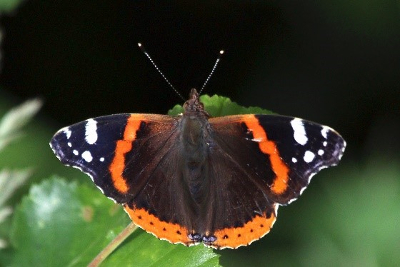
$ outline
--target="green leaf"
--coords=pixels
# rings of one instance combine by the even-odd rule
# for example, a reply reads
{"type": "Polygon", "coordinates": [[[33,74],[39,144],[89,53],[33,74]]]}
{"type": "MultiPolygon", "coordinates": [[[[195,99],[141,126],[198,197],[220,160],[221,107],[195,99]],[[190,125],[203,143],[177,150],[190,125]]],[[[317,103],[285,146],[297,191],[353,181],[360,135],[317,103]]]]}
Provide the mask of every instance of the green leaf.
{"type": "MultiPolygon", "coordinates": [[[[20,171],[1,170],[0,173],[0,243],[0,249],[5,249],[8,245],[6,240],[10,234],[6,224],[9,224],[8,218],[12,213],[12,208],[6,205],[15,194],[18,188],[22,186],[31,175],[31,171],[27,169],[20,171]]],[[[3,151],[2,150],[11,142],[21,136],[20,130],[39,110],[42,104],[40,100],[34,99],[35,100],[30,100],[8,111],[0,120],[0,150],[3,154],[0,156],[8,158],[11,156],[3,151]]]]}
{"type": "MultiPolygon", "coordinates": [[[[215,95],[211,97],[207,95],[203,95],[199,97],[202,103],[203,102],[205,109],[210,115],[214,117],[231,115],[242,114],[274,114],[270,111],[257,107],[244,107],[239,105],[235,102],[231,102],[230,98],[221,96],[215,95]]],[[[183,108],[181,105],[177,105],[167,112],[170,115],[175,116],[183,112],[183,108]]]]}
{"type": "Polygon", "coordinates": [[[42,101],[38,99],[32,99],[34,100],[29,100],[22,104],[12,109],[6,113],[3,117],[0,122],[0,150],[4,148],[8,143],[14,140],[22,134],[18,132],[25,124],[29,122],[32,117],[37,113],[42,105],[42,101]]]}
{"type": "Polygon", "coordinates": [[[79,186],[75,183],[68,184],[61,179],[53,178],[31,188],[28,196],[24,197],[20,206],[16,209],[11,234],[11,242],[15,250],[12,265],[17,266],[82,266],[88,264],[108,242],[112,239],[130,222],[120,206],[115,204],[94,189],[86,186],[79,186]]]}
{"type": "Polygon", "coordinates": [[[105,261],[103,266],[115,266],[123,264],[129,266],[212,266],[219,266],[219,255],[212,250],[201,245],[190,247],[186,247],[182,245],[177,245],[171,244],[165,241],[161,241],[150,234],[144,233],[144,231],[136,231],[129,239],[127,243],[118,249],[105,261]]]}
{"type": "Polygon", "coordinates": [[[0,249],[3,249],[9,246],[7,241],[9,234],[9,230],[7,224],[9,219],[9,215],[11,215],[13,211],[11,207],[6,205],[9,200],[20,186],[25,183],[28,178],[32,175],[30,170],[26,169],[27,170],[15,171],[1,170],[0,173],[0,234],[0,249]]]}
{"type": "MultiPolygon", "coordinates": [[[[31,174],[32,171],[28,169],[25,170],[15,171],[4,170],[0,171],[0,210],[16,190],[23,184],[24,184],[31,174]]],[[[0,223],[2,222],[1,215],[0,217],[0,223]]]]}

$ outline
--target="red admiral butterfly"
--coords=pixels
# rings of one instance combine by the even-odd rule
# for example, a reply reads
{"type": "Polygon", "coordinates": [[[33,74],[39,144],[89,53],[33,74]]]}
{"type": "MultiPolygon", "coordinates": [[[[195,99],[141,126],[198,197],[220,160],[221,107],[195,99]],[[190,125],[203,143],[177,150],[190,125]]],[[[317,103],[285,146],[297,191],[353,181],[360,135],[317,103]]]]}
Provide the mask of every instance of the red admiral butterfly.
{"type": "MultiPolygon", "coordinates": [[[[50,147],[63,164],[77,168],[89,175],[100,190],[108,197],[122,205],[134,223],[155,236],[173,243],[181,243],[189,246],[200,243],[215,248],[235,248],[249,244],[267,234],[275,222],[279,205],[286,205],[295,200],[308,185],[313,175],[322,169],[335,165],[340,161],[346,145],[344,139],[332,128],[298,118],[274,115],[236,115],[211,118],[204,109],[196,89],[191,89],[189,100],[185,101],[183,114],[175,117],[165,115],[145,114],[117,114],[90,119],[59,130],[51,140],[50,147]]],[[[162,76],[171,85],[157,67],[162,76]]],[[[147,57],[153,62],[144,50],[147,57]]]]}
{"type": "Polygon", "coordinates": [[[214,248],[236,248],[243,245],[247,245],[268,233],[276,219],[278,206],[288,204],[297,198],[308,185],[312,176],[320,170],[338,164],[346,145],[343,138],[330,127],[292,117],[273,115],[239,115],[211,118],[204,109],[196,90],[192,89],[189,100],[184,103],[184,113],[177,117],[149,114],[118,114],[90,119],[62,129],[55,134],[50,143],[51,148],[63,164],[75,167],[88,174],[103,193],[116,202],[122,204],[134,223],[158,238],[187,245],[201,243],[214,248]]]}

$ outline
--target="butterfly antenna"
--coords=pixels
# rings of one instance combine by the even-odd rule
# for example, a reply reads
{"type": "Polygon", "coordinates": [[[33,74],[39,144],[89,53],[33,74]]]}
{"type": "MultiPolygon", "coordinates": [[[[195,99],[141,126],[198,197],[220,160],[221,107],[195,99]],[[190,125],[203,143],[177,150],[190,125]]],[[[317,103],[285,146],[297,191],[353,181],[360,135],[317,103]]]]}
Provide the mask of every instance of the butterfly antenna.
{"type": "Polygon", "coordinates": [[[138,43],[138,46],[149,60],[155,68],[167,83],[175,92],[184,102],[186,100],[176,89],[163,73],[155,63],[151,57],[145,49],[141,43],[138,43]]]}
{"type": "Polygon", "coordinates": [[[222,55],[224,54],[224,50],[220,50],[219,55],[211,71],[201,88],[199,92],[199,96],[209,81],[211,77],[215,71],[216,68],[218,64],[221,59],[222,55]]]}

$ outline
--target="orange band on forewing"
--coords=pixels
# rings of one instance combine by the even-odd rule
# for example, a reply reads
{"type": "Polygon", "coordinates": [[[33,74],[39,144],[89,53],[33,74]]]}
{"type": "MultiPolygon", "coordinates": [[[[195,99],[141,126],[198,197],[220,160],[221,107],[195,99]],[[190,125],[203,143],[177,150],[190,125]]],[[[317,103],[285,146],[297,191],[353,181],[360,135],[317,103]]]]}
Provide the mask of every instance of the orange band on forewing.
{"type": "Polygon", "coordinates": [[[282,193],[287,189],[287,185],[289,178],[288,174],[289,170],[285,163],[282,161],[275,143],[272,141],[268,140],[267,134],[263,127],[260,124],[257,118],[253,115],[244,115],[244,121],[247,127],[253,134],[253,138],[259,141],[259,147],[262,152],[270,156],[271,166],[273,171],[276,175],[276,178],[271,186],[271,190],[278,195],[282,193]]]}
{"type": "Polygon", "coordinates": [[[182,226],[172,223],[162,221],[155,216],[149,213],[143,208],[138,209],[134,208],[132,209],[127,206],[129,205],[124,205],[124,209],[129,215],[132,221],[137,225],[146,231],[153,234],[159,239],[163,239],[175,244],[180,243],[187,245],[191,245],[195,243],[188,238],[188,230],[182,226]]]}
{"type": "Polygon", "coordinates": [[[144,119],[142,115],[131,115],[128,119],[124,132],[123,139],[117,141],[113,160],[109,168],[111,175],[113,186],[121,193],[128,193],[129,187],[126,182],[126,181],[122,175],[125,168],[125,154],[132,150],[132,143],[136,138],[136,133],[139,128],[141,123],[144,119]]]}
{"type": "Polygon", "coordinates": [[[233,227],[215,231],[214,236],[218,239],[209,246],[216,248],[225,248],[227,247],[232,248],[236,248],[240,246],[244,246],[248,245],[254,241],[259,239],[268,233],[272,227],[276,219],[275,213],[271,213],[270,218],[267,218],[265,212],[262,216],[258,215],[248,222],[241,227],[233,227]]]}

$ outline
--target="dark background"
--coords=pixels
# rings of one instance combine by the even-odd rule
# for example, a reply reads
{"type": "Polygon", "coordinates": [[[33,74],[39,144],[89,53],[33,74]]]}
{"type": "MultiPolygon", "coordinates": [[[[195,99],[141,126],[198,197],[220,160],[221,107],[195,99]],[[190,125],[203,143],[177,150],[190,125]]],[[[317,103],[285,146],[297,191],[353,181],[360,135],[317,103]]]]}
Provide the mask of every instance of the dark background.
{"type": "MultiPolygon", "coordinates": [[[[91,117],[122,112],[164,113],[182,100],[173,92],[136,45],[141,42],[172,83],[186,97],[191,87],[200,87],[208,75],[221,49],[226,51],[204,93],[224,95],[244,106],[259,106],[280,114],[297,116],[331,126],[340,132],[349,144],[340,166],[322,173],[313,181],[302,200],[280,210],[278,222],[268,237],[248,248],[222,253],[221,261],[242,262],[247,257],[264,264],[272,256],[285,260],[295,255],[290,263],[314,262],[317,254],[325,261],[331,254],[339,256],[331,262],[351,264],[346,259],[361,259],[359,266],[365,260],[376,265],[391,262],[390,252],[398,246],[398,214],[399,174],[389,168],[398,166],[400,145],[400,5],[396,0],[334,1],[204,1],[200,3],[183,1],[68,1],[33,0],[24,2],[14,13],[2,14],[1,25],[3,30],[2,49],[2,70],[0,78],[0,96],[15,104],[32,97],[41,97],[45,102],[41,116],[46,118],[46,132],[41,137],[31,136],[21,141],[20,153],[12,158],[8,153],[1,163],[15,161],[31,166],[34,160],[42,161],[37,166],[36,181],[68,169],[60,165],[46,144],[56,129],[91,117]],[[331,248],[325,238],[334,240],[337,251],[331,248]],[[320,236],[313,234],[311,229],[320,229],[320,236]],[[370,246],[375,246],[375,253],[370,253],[370,246]],[[33,142],[40,150],[30,148],[33,142]],[[322,242],[314,243],[320,237],[322,242]]],[[[62,174],[69,179],[77,176],[78,170],[71,175],[62,174]]]]}
{"type": "Polygon", "coordinates": [[[350,4],[346,1],[216,1],[191,2],[181,1],[32,1],[22,3],[18,10],[2,19],[4,32],[3,49],[3,68],[0,81],[1,87],[21,99],[38,96],[45,100],[44,112],[64,126],[90,117],[123,112],[164,113],[175,104],[182,102],[163,80],[137,46],[137,42],[142,42],[155,61],[178,90],[186,97],[191,87],[201,87],[221,49],[227,51],[204,93],[225,95],[242,105],[260,106],[281,114],[298,116],[329,125],[340,131],[350,145],[346,157],[360,158],[374,151],[382,152],[388,155],[398,155],[399,148],[400,58],[400,32],[399,7],[396,1],[364,1],[350,4]]]}

